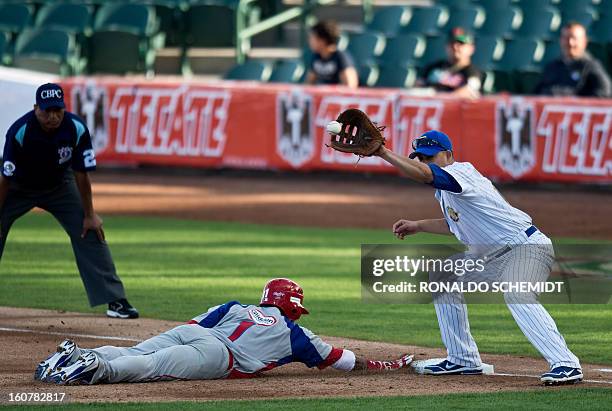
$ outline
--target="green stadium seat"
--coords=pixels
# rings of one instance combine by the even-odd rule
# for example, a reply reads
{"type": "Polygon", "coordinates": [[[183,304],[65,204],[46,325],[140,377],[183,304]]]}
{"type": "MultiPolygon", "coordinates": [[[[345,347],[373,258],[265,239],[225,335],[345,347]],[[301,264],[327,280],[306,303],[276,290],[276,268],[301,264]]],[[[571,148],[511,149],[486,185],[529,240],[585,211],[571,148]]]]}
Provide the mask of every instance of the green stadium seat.
{"type": "Polygon", "coordinates": [[[509,7],[507,8],[493,8],[487,10],[485,21],[478,31],[478,35],[482,35],[509,38],[515,29],[519,28],[523,20],[523,14],[521,10],[515,7],[509,7]]]}
{"type": "Polygon", "coordinates": [[[519,0],[517,4],[521,8],[526,11],[533,9],[539,9],[548,7],[552,6],[556,6],[558,2],[557,0],[519,0]]]}
{"type": "Polygon", "coordinates": [[[66,32],[58,29],[35,28],[24,30],[18,37],[15,44],[15,49],[13,63],[15,67],[64,75],[72,74],[76,68],[75,40],[73,36],[66,32]]]}
{"type": "Polygon", "coordinates": [[[503,39],[492,36],[480,36],[476,38],[475,51],[472,57],[472,63],[482,70],[489,70],[493,68],[496,62],[502,57],[504,50],[504,44],[503,39]]]}
{"type": "Polygon", "coordinates": [[[410,20],[411,12],[409,8],[401,6],[388,6],[386,7],[382,7],[376,10],[371,22],[367,24],[366,29],[370,31],[376,31],[388,36],[392,36],[398,33],[404,25],[405,26],[410,20]]]}
{"type": "Polygon", "coordinates": [[[527,70],[539,65],[543,57],[545,49],[545,45],[543,41],[539,40],[520,38],[509,40],[506,44],[503,55],[496,66],[501,70],[507,71],[510,70],[527,70]]]}
{"type": "Polygon", "coordinates": [[[270,63],[256,60],[251,60],[242,64],[236,65],[233,67],[225,74],[224,79],[231,80],[240,80],[263,81],[267,81],[270,77],[272,70],[270,63]]]}
{"type": "Polygon", "coordinates": [[[456,27],[461,27],[469,31],[473,31],[481,27],[485,20],[485,10],[481,7],[472,5],[474,6],[467,6],[459,8],[450,8],[450,16],[446,24],[446,28],[449,30],[456,27]]]}
{"type": "Polygon", "coordinates": [[[414,68],[406,67],[399,67],[391,65],[381,66],[378,78],[373,87],[384,88],[409,88],[414,86],[417,76],[416,70],[414,68]]]}
{"type": "Polygon", "coordinates": [[[481,90],[483,94],[491,94],[495,92],[495,75],[493,71],[484,71],[483,73],[483,77],[481,90]]]}
{"type": "Polygon", "coordinates": [[[153,51],[149,49],[146,37],[143,37],[138,31],[118,30],[96,30],[91,37],[88,49],[89,53],[88,69],[90,73],[126,74],[127,73],[144,73],[148,71],[152,65],[154,56],[153,51]]]}
{"type": "Polygon", "coordinates": [[[346,48],[347,52],[352,56],[353,60],[363,63],[373,62],[376,57],[382,53],[385,47],[385,38],[380,34],[372,32],[366,32],[362,33],[351,33],[348,37],[348,44],[346,48]]]}
{"type": "Polygon", "coordinates": [[[8,55],[10,36],[9,34],[4,32],[0,32],[0,65],[4,65],[8,63],[8,55]]]}
{"type": "Polygon", "coordinates": [[[462,7],[471,6],[473,3],[469,0],[438,0],[437,3],[445,6],[450,8],[457,7],[462,7]]]}
{"type": "Polygon", "coordinates": [[[612,43],[612,10],[607,14],[602,14],[598,20],[592,24],[589,30],[590,36],[591,39],[600,43],[612,43]]]}
{"type": "Polygon", "coordinates": [[[365,65],[360,65],[356,68],[358,73],[359,81],[359,85],[362,86],[372,87],[376,82],[378,78],[379,74],[379,69],[376,65],[372,64],[363,64],[365,65]]]}
{"type": "Polygon", "coordinates": [[[402,66],[413,66],[422,56],[426,47],[426,41],[423,36],[416,34],[402,34],[387,39],[385,50],[378,60],[380,64],[390,64],[402,66]]]}
{"type": "Polygon", "coordinates": [[[304,66],[301,61],[295,60],[283,60],[278,62],[277,62],[268,80],[269,82],[280,83],[298,83],[302,78],[304,74],[304,66]]]}
{"type": "Polygon", "coordinates": [[[449,18],[449,12],[447,7],[443,6],[432,6],[430,7],[414,7],[412,10],[412,16],[408,24],[401,29],[402,33],[413,33],[431,36],[437,35],[446,24],[449,18]]]}
{"type": "Polygon", "coordinates": [[[558,41],[553,40],[545,44],[545,50],[542,58],[540,64],[542,67],[561,56],[561,49],[560,45],[558,41]]]}
{"type": "Polygon", "coordinates": [[[566,24],[570,22],[576,22],[581,24],[588,30],[589,28],[597,18],[598,16],[597,12],[592,8],[589,7],[581,9],[577,9],[561,10],[561,22],[558,32],[566,24]]]}
{"type": "Polygon", "coordinates": [[[559,0],[558,4],[553,4],[557,7],[562,11],[572,11],[583,10],[589,8],[593,6],[593,0],[559,0]]]}
{"type": "Polygon", "coordinates": [[[446,36],[438,36],[436,37],[432,37],[427,39],[425,50],[421,58],[418,60],[417,65],[419,67],[424,67],[437,61],[447,58],[447,52],[446,52],[448,40],[446,36]]]}
{"type": "Polygon", "coordinates": [[[515,85],[515,93],[526,95],[533,95],[536,88],[540,80],[542,75],[541,70],[534,68],[529,70],[517,71],[513,73],[513,81],[515,85]]]}
{"type": "Polygon", "coordinates": [[[484,8],[488,14],[490,9],[496,10],[500,10],[505,8],[509,8],[511,6],[512,0],[474,0],[473,3],[478,5],[484,8]]]}
{"type": "Polygon", "coordinates": [[[57,28],[72,33],[84,33],[91,28],[91,24],[92,8],[84,4],[62,3],[48,3],[41,8],[37,15],[35,26],[40,27],[57,28]]]}
{"type": "Polygon", "coordinates": [[[144,36],[153,34],[157,29],[157,22],[154,9],[153,7],[141,4],[117,3],[106,3],[97,12],[93,28],[97,31],[104,30],[123,31],[133,33],[144,36]]]}
{"type": "MultiPolygon", "coordinates": [[[[186,41],[189,46],[196,47],[230,47],[235,45],[236,14],[239,1],[211,0],[205,4],[198,3],[191,4],[185,15],[185,29],[186,41]]],[[[249,3],[248,8],[248,19],[251,24],[257,21],[259,14],[259,9],[255,3],[249,3]]]]}
{"type": "Polygon", "coordinates": [[[22,4],[0,4],[0,30],[15,33],[22,31],[30,22],[33,12],[33,8],[30,6],[22,4]]]}
{"type": "Polygon", "coordinates": [[[520,27],[516,32],[517,37],[548,40],[557,36],[554,33],[558,31],[561,21],[561,16],[558,10],[552,7],[543,7],[545,8],[533,9],[531,8],[524,11],[523,21],[520,27]]]}

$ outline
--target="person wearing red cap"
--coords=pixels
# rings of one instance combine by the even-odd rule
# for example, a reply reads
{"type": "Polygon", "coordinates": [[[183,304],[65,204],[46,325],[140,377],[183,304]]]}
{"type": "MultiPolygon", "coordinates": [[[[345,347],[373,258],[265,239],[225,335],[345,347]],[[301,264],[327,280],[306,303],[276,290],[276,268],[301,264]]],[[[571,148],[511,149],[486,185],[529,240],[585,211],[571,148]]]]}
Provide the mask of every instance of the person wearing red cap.
{"type": "Polygon", "coordinates": [[[356,356],[351,350],[333,347],[304,327],[296,323],[301,316],[310,313],[303,305],[304,296],[303,289],[294,281],[284,278],[274,278],[265,285],[259,305],[246,305],[233,301],[212,308],[185,324],[144,341],[133,347],[118,347],[108,346],[92,349],[78,348],[74,342],[65,339],[59,346],[57,352],[39,364],[35,372],[35,379],[60,384],[83,384],[156,381],[178,379],[190,380],[201,379],[246,378],[259,376],[263,372],[293,362],[301,362],[307,366],[322,369],[329,367],[345,371],[367,371],[398,370],[412,363],[413,356],[405,355],[393,361],[375,361],[356,356]]]}
{"type": "Polygon", "coordinates": [[[461,28],[457,27],[451,31],[447,47],[447,59],[435,62],[425,68],[423,76],[417,81],[417,85],[423,87],[432,87],[436,92],[449,93],[455,96],[469,98],[476,98],[480,96],[481,88],[482,85],[481,80],[482,75],[479,69],[471,63],[471,58],[474,53],[475,49],[473,36],[461,28]]]}

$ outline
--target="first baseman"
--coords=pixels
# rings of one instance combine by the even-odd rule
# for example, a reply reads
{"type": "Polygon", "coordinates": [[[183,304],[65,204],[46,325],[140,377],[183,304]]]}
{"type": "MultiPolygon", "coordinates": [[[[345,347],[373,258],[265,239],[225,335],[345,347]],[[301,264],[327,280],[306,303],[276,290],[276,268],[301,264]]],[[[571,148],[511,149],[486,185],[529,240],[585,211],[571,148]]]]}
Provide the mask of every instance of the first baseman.
{"type": "Polygon", "coordinates": [[[400,369],[411,363],[413,356],[405,355],[395,361],[373,361],[358,357],[350,350],[333,347],[307,329],[296,324],[300,317],[308,312],[303,305],[304,294],[302,288],[292,280],[281,278],[271,279],[265,286],[259,305],[244,305],[235,300],[212,308],[182,325],[128,348],[109,346],[92,349],[79,348],[69,339],[60,344],[56,353],[40,363],[35,372],[35,379],[61,384],[137,382],[168,380],[194,380],[255,377],[266,371],[293,362],[300,362],[309,367],[325,368],[329,366],[343,371],[389,370],[400,369]]]}
{"type": "MultiPolygon", "coordinates": [[[[524,212],[510,205],[488,179],[481,175],[471,163],[455,161],[451,141],[447,134],[432,129],[413,141],[413,151],[407,159],[382,146],[376,154],[400,170],[410,179],[430,185],[436,189],[435,197],[439,202],[444,218],[418,221],[400,220],[395,223],[393,229],[395,235],[402,239],[407,235],[423,232],[455,235],[458,240],[468,246],[468,253],[486,250],[485,272],[480,274],[483,278],[526,279],[533,282],[546,281],[550,273],[554,259],[554,253],[551,240],[533,225],[531,217],[524,212]]],[[[571,352],[548,312],[538,301],[535,293],[505,293],[505,301],[520,329],[548,362],[551,370],[543,374],[540,379],[546,384],[570,383],[582,381],[583,376],[578,358],[571,352]]],[[[450,293],[434,294],[434,302],[442,338],[449,355],[440,363],[424,367],[427,374],[482,374],[482,363],[478,349],[470,331],[466,306],[462,293],[450,293]]]]}
{"type": "Polygon", "coordinates": [[[90,305],[108,304],[107,316],[119,318],[138,318],[138,312],[126,300],[123,284],[117,275],[110,251],[106,242],[100,217],[94,212],[90,179],[87,173],[96,169],[96,160],[89,132],[84,122],[77,116],[65,110],[63,90],[58,84],[47,83],[37,88],[35,108],[17,120],[8,130],[4,147],[2,174],[0,178],[0,259],[11,227],[14,221],[35,207],[48,211],[58,220],[70,238],[79,271],[87,292],[90,305]]]}

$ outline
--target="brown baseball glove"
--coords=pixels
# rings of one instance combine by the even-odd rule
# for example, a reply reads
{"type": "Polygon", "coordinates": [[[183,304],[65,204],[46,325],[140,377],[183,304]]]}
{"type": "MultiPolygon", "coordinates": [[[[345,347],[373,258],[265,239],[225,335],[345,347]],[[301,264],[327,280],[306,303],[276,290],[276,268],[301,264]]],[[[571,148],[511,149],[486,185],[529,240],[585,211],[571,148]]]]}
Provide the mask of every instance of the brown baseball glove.
{"type": "Polygon", "coordinates": [[[342,125],[339,133],[331,133],[331,140],[329,146],[338,151],[350,153],[365,157],[374,155],[385,143],[385,139],[381,133],[386,127],[375,125],[363,111],[356,109],[347,109],[338,116],[337,121],[342,125]]]}

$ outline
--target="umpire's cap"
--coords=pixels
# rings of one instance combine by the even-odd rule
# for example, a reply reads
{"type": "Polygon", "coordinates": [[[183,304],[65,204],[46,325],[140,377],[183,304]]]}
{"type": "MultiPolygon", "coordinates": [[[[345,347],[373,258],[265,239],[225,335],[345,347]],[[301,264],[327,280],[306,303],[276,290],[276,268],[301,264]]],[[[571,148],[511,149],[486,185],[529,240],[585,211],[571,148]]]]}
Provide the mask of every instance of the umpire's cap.
{"type": "Polygon", "coordinates": [[[64,93],[62,88],[58,84],[52,83],[47,83],[42,85],[37,89],[36,94],[36,103],[39,108],[43,110],[50,108],[65,108],[64,97],[64,93]]]}

